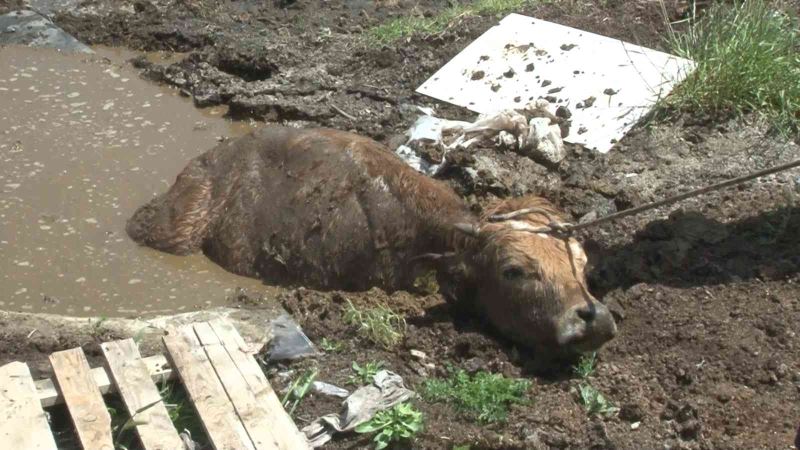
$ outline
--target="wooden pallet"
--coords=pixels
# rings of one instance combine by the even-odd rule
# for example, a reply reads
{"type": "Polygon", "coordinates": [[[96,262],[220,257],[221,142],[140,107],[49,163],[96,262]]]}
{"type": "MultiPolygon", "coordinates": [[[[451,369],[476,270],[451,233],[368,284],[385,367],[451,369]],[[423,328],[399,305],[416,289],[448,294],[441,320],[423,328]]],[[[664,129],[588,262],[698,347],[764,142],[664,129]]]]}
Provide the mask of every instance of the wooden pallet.
{"type": "Polygon", "coordinates": [[[111,422],[103,397],[108,392],[117,392],[133,418],[136,431],[145,450],[184,450],[184,445],[170,419],[155,382],[175,377],[182,383],[205,429],[211,445],[217,450],[305,450],[310,448],[305,438],[285,411],[254,357],[246,351],[246,345],[236,329],[227,321],[216,319],[183,327],[177,334],[163,337],[167,355],[142,358],[134,341],[130,339],[100,344],[107,368],[91,368],[81,348],[52,353],[49,357],[55,378],[34,382],[26,363],[14,362],[0,367],[0,440],[4,448],[23,450],[56,449],[55,441],[49,427],[43,408],[62,402],[66,403],[75,431],[84,449],[113,450],[111,422]]]}

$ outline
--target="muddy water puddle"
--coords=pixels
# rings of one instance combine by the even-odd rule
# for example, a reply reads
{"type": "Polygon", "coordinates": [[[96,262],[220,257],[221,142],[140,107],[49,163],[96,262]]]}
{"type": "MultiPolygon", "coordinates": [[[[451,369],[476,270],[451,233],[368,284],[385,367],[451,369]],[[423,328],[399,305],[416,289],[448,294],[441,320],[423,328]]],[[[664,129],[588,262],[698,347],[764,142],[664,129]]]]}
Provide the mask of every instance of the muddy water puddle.
{"type": "Polygon", "coordinates": [[[125,222],[136,208],[169,187],[188,160],[215,145],[221,136],[240,136],[251,129],[251,125],[226,121],[221,110],[198,111],[187,98],[180,97],[175,90],[159,87],[139,78],[133,69],[122,62],[127,55],[101,48],[96,56],[66,55],[54,51],[0,46],[0,309],[85,315],[126,315],[149,312],[172,312],[223,304],[236,287],[263,291],[263,286],[256,280],[239,277],[224,271],[200,254],[181,258],[137,246],[124,233],[125,222]]]}

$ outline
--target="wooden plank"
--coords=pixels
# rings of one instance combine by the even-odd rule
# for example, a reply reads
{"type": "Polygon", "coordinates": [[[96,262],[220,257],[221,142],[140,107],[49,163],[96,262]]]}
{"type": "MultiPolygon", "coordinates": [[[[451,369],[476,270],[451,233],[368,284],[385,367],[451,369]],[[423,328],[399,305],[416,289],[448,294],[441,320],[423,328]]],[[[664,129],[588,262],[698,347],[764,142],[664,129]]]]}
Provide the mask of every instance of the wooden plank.
{"type": "Polygon", "coordinates": [[[242,376],[231,359],[224,347],[218,344],[203,347],[213,366],[215,371],[239,418],[243,424],[254,445],[257,450],[275,450],[279,448],[277,442],[273,436],[272,431],[274,424],[270,423],[267,412],[264,407],[258,403],[256,398],[245,382],[242,376]]]}
{"type": "Polygon", "coordinates": [[[193,325],[194,330],[200,341],[239,417],[257,449],[278,449],[277,443],[272,434],[271,429],[273,425],[269,422],[267,413],[263,406],[258,403],[256,398],[224,347],[220,345],[220,341],[209,323],[204,322],[193,325]]]}
{"type": "Polygon", "coordinates": [[[201,322],[193,325],[194,331],[202,346],[208,345],[221,344],[221,343],[216,334],[208,322],[201,322]]]}
{"type": "Polygon", "coordinates": [[[13,362],[0,367],[0,440],[5,448],[14,449],[39,450],[56,450],[57,448],[46,417],[36,394],[36,389],[27,364],[20,362],[13,362]]]}
{"type": "MultiPolygon", "coordinates": [[[[176,375],[172,370],[165,356],[160,354],[148,357],[142,360],[148,368],[152,380],[156,383],[160,383],[164,381],[174,379],[176,375]]],[[[56,388],[54,381],[50,378],[35,381],[37,391],[37,395],[41,403],[42,407],[49,407],[58,404],[64,404],[63,398],[56,388]]],[[[91,369],[92,378],[102,394],[113,393],[116,389],[109,376],[105,368],[101,367],[91,369]]]]}
{"type": "Polygon", "coordinates": [[[194,405],[213,447],[218,450],[239,450],[246,449],[255,450],[252,442],[237,415],[208,358],[191,329],[183,329],[180,334],[164,336],[163,341],[173,368],[177,373],[194,405]]]}
{"type": "Polygon", "coordinates": [[[100,344],[115,385],[134,423],[142,444],[145,450],[175,450],[183,448],[183,444],[177,432],[172,423],[168,412],[133,339],[127,339],[100,344]]]}
{"type": "Polygon", "coordinates": [[[111,427],[111,419],[100,392],[91,375],[89,364],[81,348],[73,349],[57,352],[50,355],[50,361],[59,389],[62,393],[80,441],[85,450],[92,450],[97,449],[110,450],[114,449],[111,427]]]}
{"type": "Polygon", "coordinates": [[[234,327],[227,321],[220,319],[215,319],[208,322],[219,339],[223,343],[228,354],[234,363],[259,404],[266,410],[267,419],[280,450],[305,450],[310,448],[305,437],[298,429],[289,415],[284,409],[280,400],[272,388],[261,368],[253,356],[247,353],[244,341],[234,327]]]}

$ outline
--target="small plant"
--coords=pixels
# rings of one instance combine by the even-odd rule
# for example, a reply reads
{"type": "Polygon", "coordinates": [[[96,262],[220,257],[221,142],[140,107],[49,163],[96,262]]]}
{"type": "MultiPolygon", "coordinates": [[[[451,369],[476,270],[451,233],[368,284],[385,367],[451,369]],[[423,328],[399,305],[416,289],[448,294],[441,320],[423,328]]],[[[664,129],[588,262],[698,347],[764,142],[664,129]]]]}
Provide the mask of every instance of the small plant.
{"type": "Polygon", "coordinates": [[[343,318],[347,325],[356,326],[359,334],[376,343],[388,349],[398,344],[402,339],[405,332],[406,324],[405,319],[385,306],[380,306],[373,308],[361,310],[355,307],[349,300],[348,305],[343,318]]]}
{"type": "Polygon", "coordinates": [[[355,374],[350,377],[347,384],[358,385],[362,385],[371,384],[375,375],[379,371],[384,368],[384,362],[380,361],[372,361],[367,363],[362,367],[356,362],[352,362],[352,368],[355,374]]]}
{"type": "Polygon", "coordinates": [[[734,116],[752,112],[764,115],[781,131],[797,131],[800,120],[800,57],[797,50],[800,46],[800,30],[794,14],[780,9],[775,2],[764,0],[737,1],[730,2],[715,2],[704,12],[689,19],[690,27],[684,32],[676,32],[670,27],[668,46],[676,55],[694,60],[696,65],[695,71],[673,90],[672,94],[662,102],[662,112],[675,109],[715,116],[734,116]]]}
{"type": "Polygon", "coordinates": [[[588,354],[582,355],[577,365],[573,369],[574,373],[579,377],[584,380],[589,378],[593,374],[595,370],[596,360],[596,351],[588,354]]]}
{"type": "Polygon", "coordinates": [[[579,387],[579,400],[586,410],[588,415],[600,415],[607,416],[612,415],[618,412],[619,408],[614,407],[612,403],[603,396],[598,390],[588,383],[582,383],[579,387]]]}
{"type": "Polygon", "coordinates": [[[340,352],[343,348],[343,343],[339,341],[331,340],[325,337],[324,336],[321,340],[319,345],[322,350],[329,353],[336,353],[340,352]]]}
{"type": "Polygon", "coordinates": [[[167,409],[169,417],[177,430],[188,432],[192,439],[198,443],[200,448],[204,448],[208,443],[208,438],[204,429],[204,426],[200,420],[184,388],[179,383],[168,383],[165,381],[160,384],[159,392],[167,409]]]}
{"type": "Polygon", "coordinates": [[[282,401],[283,406],[287,409],[290,416],[294,414],[295,409],[308,393],[319,372],[316,370],[307,370],[294,381],[285,395],[282,401]]]}
{"type": "Polygon", "coordinates": [[[485,372],[479,372],[471,376],[462,370],[454,371],[447,379],[436,379],[426,381],[423,391],[423,396],[430,401],[441,401],[451,403],[457,410],[477,418],[479,422],[486,423],[506,421],[509,407],[514,404],[523,404],[528,403],[527,392],[530,386],[530,381],[521,379],[509,379],[500,374],[485,372]]]}
{"type": "Polygon", "coordinates": [[[479,15],[496,15],[515,11],[532,4],[536,0],[476,0],[469,2],[453,2],[452,6],[433,16],[429,17],[418,15],[405,16],[393,19],[369,30],[368,35],[370,42],[378,45],[390,43],[397,40],[415,35],[431,36],[444,31],[453,26],[460,18],[479,15]]]}
{"type": "Polygon", "coordinates": [[[373,440],[376,444],[375,449],[380,450],[388,447],[390,443],[409,439],[416,435],[422,428],[423,422],[423,418],[422,413],[415,408],[409,403],[401,403],[388,410],[381,411],[374,416],[371,420],[360,425],[355,428],[356,433],[366,433],[379,432],[373,440]]]}

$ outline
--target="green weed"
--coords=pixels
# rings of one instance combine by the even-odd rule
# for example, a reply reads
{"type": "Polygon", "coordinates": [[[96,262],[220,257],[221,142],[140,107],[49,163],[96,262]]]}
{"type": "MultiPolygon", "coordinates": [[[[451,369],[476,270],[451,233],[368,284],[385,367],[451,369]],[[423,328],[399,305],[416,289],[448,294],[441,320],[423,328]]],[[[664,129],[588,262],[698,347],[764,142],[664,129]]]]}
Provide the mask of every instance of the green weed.
{"type": "Polygon", "coordinates": [[[797,20],[791,13],[777,9],[768,0],[750,0],[732,2],[716,2],[701,15],[690,18],[688,30],[679,33],[670,28],[668,46],[676,55],[695,60],[696,70],[674,90],[661,104],[660,113],[667,114],[671,111],[687,111],[714,117],[733,117],[752,112],[766,116],[778,130],[784,132],[797,131],[800,117],[800,33],[797,20]]]}
{"type": "Polygon", "coordinates": [[[336,353],[340,352],[343,348],[343,343],[339,341],[331,340],[325,337],[324,336],[321,340],[319,345],[322,350],[329,353],[336,353]]]}
{"type": "Polygon", "coordinates": [[[356,362],[352,362],[352,368],[355,374],[350,377],[347,384],[358,385],[365,385],[372,384],[374,376],[379,371],[384,368],[384,362],[380,361],[376,362],[372,361],[367,363],[362,367],[356,362]]]}
{"type": "Polygon", "coordinates": [[[583,383],[579,385],[579,401],[584,407],[588,415],[600,415],[607,416],[612,415],[620,410],[616,407],[595,388],[590,383],[583,383]]]}
{"type": "Polygon", "coordinates": [[[478,372],[471,376],[462,370],[454,371],[447,379],[435,379],[426,381],[423,391],[423,397],[430,401],[438,402],[442,401],[452,404],[456,410],[476,418],[481,423],[502,422],[506,420],[509,407],[513,404],[528,404],[527,392],[530,386],[530,381],[521,379],[509,379],[500,374],[484,372],[478,372]]]}
{"type": "Polygon", "coordinates": [[[454,1],[450,7],[431,17],[425,17],[418,15],[414,15],[396,18],[368,30],[367,35],[370,43],[377,45],[387,44],[414,35],[430,36],[443,32],[455,24],[461,18],[470,16],[502,14],[519,10],[524,7],[534,4],[537,0],[476,0],[464,2],[454,1]]]}
{"type": "Polygon", "coordinates": [[[383,306],[367,309],[358,309],[349,300],[348,305],[343,318],[348,325],[355,326],[360,334],[370,340],[388,349],[399,343],[402,339],[405,332],[406,324],[405,319],[387,307],[383,306]]]}
{"type": "Polygon", "coordinates": [[[292,416],[296,408],[303,399],[305,398],[318,374],[317,370],[307,370],[294,381],[285,395],[282,401],[283,406],[287,409],[290,416],[292,416]]]}
{"type": "Polygon", "coordinates": [[[573,369],[575,374],[582,379],[587,379],[594,373],[596,364],[596,351],[588,354],[582,355],[577,365],[573,369]]]}
{"type": "Polygon", "coordinates": [[[367,433],[378,432],[374,439],[376,444],[375,449],[380,450],[388,447],[391,443],[410,439],[414,436],[422,429],[423,423],[423,414],[415,408],[409,403],[401,403],[388,410],[381,411],[374,416],[371,420],[360,425],[355,428],[356,433],[367,433]]]}

